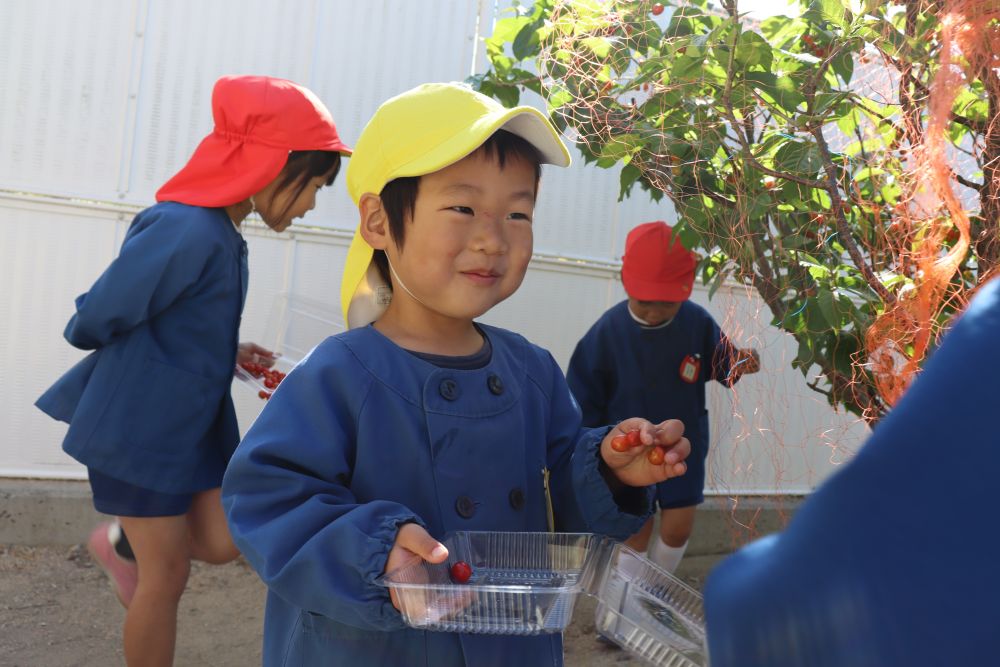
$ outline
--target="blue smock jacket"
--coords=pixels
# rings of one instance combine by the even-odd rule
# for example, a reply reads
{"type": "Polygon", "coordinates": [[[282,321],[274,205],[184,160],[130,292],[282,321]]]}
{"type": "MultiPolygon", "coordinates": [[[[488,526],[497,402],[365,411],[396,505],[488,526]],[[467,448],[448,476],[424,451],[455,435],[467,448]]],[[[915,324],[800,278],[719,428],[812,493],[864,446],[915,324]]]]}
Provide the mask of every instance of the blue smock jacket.
{"type": "Polygon", "coordinates": [[[941,667],[1000,664],[1000,615],[998,611],[1000,534],[996,529],[997,476],[1000,471],[1000,436],[997,431],[997,379],[1000,375],[1000,281],[983,287],[896,407],[878,424],[861,451],[807,500],[783,533],[753,543],[722,562],[710,576],[704,594],[711,667],[941,667]]]}
{"type": "Polygon", "coordinates": [[[577,344],[567,371],[567,381],[583,412],[583,423],[588,426],[618,422],[628,417],[641,416],[656,424],[668,419],[681,419],[692,448],[691,458],[708,454],[709,426],[705,387],[706,382],[714,379],[730,386],[728,342],[710,314],[698,304],[685,301],[669,325],[658,328],[643,327],[629,315],[627,300],[612,307],[597,321],[577,344]],[[700,369],[693,383],[681,378],[681,366],[688,356],[699,358],[700,369]]]}
{"type": "Polygon", "coordinates": [[[639,529],[651,509],[651,489],[635,489],[638,515],[621,511],[598,468],[599,445],[607,429],[581,429],[579,410],[554,359],[545,351],[508,331],[482,325],[494,349],[490,364],[474,371],[439,368],[405,351],[370,326],[325,340],[285,378],[237,449],[223,482],[223,502],[235,542],[269,587],[264,640],[264,665],[396,665],[549,666],[562,664],[562,635],[523,637],[449,634],[408,629],[375,579],[382,574],[400,524],[417,522],[439,539],[454,530],[546,531],[547,513],[543,471],[548,470],[557,529],[569,531],[593,531],[623,538],[639,529]]]}
{"type": "Polygon", "coordinates": [[[209,209],[168,202],[140,211],[127,232],[119,255],[86,293],[76,298],[76,313],[65,328],[65,338],[75,347],[94,351],[73,367],[38,399],[35,405],[54,418],[70,424],[62,449],[86,466],[128,483],[166,493],[190,493],[219,486],[227,459],[240,438],[230,392],[247,281],[247,245],[223,209],[209,209]]]}

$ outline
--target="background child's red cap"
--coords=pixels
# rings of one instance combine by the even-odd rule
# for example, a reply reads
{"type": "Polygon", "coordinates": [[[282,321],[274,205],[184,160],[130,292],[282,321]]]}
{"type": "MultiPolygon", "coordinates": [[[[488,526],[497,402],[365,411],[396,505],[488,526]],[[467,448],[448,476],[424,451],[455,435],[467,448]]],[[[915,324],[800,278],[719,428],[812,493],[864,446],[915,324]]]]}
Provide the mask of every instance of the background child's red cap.
{"type": "Polygon", "coordinates": [[[214,130],[199,145],[186,165],[156,192],[156,201],[174,201],[192,205],[217,207],[235,204],[258,192],[278,175],[287,162],[289,151],[322,150],[350,155],[351,149],[341,141],[329,110],[311,91],[290,81],[266,76],[224,76],[215,83],[212,96],[214,130]]]}
{"type": "Polygon", "coordinates": [[[691,294],[697,262],[695,255],[683,247],[679,239],[673,239],[671,228],[662,220],[639,225],[630,231],[627,237],[621,272],[624,288],[630,297],[643,301],[662,301],[677,302],[687,300],[691,294]]]}

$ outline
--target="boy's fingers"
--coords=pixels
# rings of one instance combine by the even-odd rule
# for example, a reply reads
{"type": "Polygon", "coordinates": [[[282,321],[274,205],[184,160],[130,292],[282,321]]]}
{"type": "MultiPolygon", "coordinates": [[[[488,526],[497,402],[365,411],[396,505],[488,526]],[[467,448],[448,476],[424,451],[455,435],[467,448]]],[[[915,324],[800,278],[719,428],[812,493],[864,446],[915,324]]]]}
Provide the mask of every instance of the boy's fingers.
{"type": "Polygon", "coordinates": [[[426,561],[433,563],[438,563],[447,559],[448,551],[446,547],[435,539],[423,528],[416,524],[411,523],[405,525],[400,529],[397,541],[398,545],[414,553],[426,561]]]}
{"type": "Polygon", "coordinates": [[[657,425],[654,432],[655,436],[655,440],[657,444],[665,444],[670,445],[682,438],[684,431],[684,424],[680,420],[674,419],[669,419],[657,425]]]}

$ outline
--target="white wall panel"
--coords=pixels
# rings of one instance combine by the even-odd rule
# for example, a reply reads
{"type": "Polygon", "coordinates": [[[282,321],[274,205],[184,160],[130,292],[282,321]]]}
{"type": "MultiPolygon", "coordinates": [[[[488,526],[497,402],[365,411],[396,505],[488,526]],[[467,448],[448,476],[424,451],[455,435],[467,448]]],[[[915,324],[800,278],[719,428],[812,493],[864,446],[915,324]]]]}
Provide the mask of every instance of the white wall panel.
{"type": "MultiPolygon", "coordinates": [[[[432,3],[395,0],[368,0],[361,2],[338,1],[321,3],[316,26],[317,32],[313,72],[308,84],[330,108],[342,137],[349,145],[353,144],[368,120],[383,101],[419,84],[435,81],[461,81],[470,75],[475,41],[478,3],[471,0],[436,0],[432,3]]],[[[331,193],[322,195],[309,223],[351,230],[357,225],[357,212],[341,182],[331,193]]]]}
{"type": "Polygon", "coordinates": [[[66,425],[53,421],[32,404],[63,372],[86,355],[84,351],[73,348],[61,337],[65,326],[74,311],[73,302],[100,274],[115,255],[124,224],[111,212],[0,199],[0,259],[7,275],[15,277],[0,294],[0,422],[3,428],[0,438],[0,474],[43,473],[58,476],[79,474],[79,466],[60,450],[66,425]]]}
{"type": "Polygon", "coordinates": [[[292,4],[266,0],[242,0],[238,2],[203,2],[199,0],[149,0],[149,8],[143,28],[135,35],[141,42],[141,74],[134,145],[128,166],[130,175],[124,195],[126,201],[145,205],[152,202],[155,190],[183,165],[200,141],[212,129],[211,100],[212,86],[219,76],[227,74],[260,74],[286,78],[304,83],[309,77],[314,45],[316,2],[300,1],[292,4]]]}
{"type": "Polygon", "coordinates": [[[0,117],[0,188],[112,200],[115,194],[123,148],[128,100],[127,94],[138,1],[74,0],[0,1],[0,97],[4,106],[0,117]]]}

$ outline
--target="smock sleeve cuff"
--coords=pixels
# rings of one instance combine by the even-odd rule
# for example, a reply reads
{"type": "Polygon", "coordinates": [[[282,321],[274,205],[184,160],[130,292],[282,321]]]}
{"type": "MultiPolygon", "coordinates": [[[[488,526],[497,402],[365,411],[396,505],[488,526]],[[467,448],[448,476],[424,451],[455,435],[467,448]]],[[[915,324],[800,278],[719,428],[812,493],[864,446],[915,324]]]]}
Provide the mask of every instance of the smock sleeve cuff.
{"type": "Polygon", "coordinates": [[[573,471],[577,500],[589,529],[593,532],[623,540],[638,532],[653,512],[654,486],[644,487],[630,487],[623,485],[613,490],[602,471],[603,462],[600,456],[600,444],[609,431],[610,427],[593,430],[582,438],[573,456],[573,471]]]}

